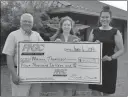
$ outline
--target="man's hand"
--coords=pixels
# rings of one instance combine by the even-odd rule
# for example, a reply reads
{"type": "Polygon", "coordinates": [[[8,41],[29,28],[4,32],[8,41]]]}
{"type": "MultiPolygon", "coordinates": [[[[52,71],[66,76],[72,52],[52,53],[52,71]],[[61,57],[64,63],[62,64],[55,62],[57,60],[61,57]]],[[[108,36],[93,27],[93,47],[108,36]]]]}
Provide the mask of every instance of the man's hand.
{"type": "Polygon", "coordinates": [[[20,80],[21,81],[19,76],[17,75],[12,75],[12,80],[14,84],[19,85],[20,80]]]}

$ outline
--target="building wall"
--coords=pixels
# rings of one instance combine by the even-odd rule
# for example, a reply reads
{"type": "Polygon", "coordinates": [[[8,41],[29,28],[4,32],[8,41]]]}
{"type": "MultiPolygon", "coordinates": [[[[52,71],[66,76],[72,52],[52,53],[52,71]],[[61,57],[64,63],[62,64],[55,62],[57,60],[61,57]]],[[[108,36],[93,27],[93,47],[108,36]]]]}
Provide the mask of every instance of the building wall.
{"type": "Polygon", "coordinates": [[[86,24],[90,26],[87,30],[86,38],[88,39],[90,34],[91,30],[97,27],[98,22],[98,18],[92,18],[88,19],[88,24],[86,24]]]}

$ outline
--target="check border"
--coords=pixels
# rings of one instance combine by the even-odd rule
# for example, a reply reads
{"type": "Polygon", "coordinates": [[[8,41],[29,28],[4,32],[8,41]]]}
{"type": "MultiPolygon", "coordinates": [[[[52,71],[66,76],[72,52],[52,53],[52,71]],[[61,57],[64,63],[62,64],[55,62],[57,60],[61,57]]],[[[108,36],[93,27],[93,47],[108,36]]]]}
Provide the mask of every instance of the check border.
{"type": "MultiPolygon", "coordinates": [[[[55,42],[51,41],[39,42],[40,41],[36,42],[32,42],[26,41],[28,42],[25,41],[21,41],[23,42],[18,42],[18,46],[17,49],[18,53],[18,57],[17,64],[18,62],[17,73],[18,77],[20,74],[19,75],[20,68],[19,67],[20,61],[19,63],[20,55],[20,48],[19,50],[20,46],[20,43],[50,43],[59,44],[57,43],[62,44],[100,44],[100,59],[102,59],[102,43],[98,43],[94,42],[96,43],[92,42],[55,42]]],[[[100,61],[100,82],[94,82],[96,83],[92,82],[88,82],[76,81],[24,81],[20,83],[70,83],[85,84],[97,84],[101,85],[102,83],[102,61],[100,61]]]]}

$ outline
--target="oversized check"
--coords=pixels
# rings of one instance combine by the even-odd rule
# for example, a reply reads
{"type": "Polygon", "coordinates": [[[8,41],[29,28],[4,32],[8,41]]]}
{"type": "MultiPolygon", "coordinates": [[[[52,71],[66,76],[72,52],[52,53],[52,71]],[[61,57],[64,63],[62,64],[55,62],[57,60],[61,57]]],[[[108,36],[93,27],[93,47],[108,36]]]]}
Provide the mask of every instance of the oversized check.
{"type": "Polygon", "coordinates": [[[18,74],[21,78],[21,80],[24,84],[25,82],[34,83],[73,83],[92,84],[102,84],[102,64],[101,60],[102,56],[102,44],[98,43],[65,43],[45,42],[19,42],[18,45],[18,74]]]}

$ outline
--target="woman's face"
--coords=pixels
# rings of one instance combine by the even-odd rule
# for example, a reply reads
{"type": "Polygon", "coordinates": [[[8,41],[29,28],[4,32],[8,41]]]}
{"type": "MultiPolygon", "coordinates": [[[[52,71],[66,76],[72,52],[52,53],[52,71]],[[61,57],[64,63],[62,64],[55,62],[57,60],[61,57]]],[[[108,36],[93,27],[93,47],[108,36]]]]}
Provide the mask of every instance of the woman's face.
{"type": "Polygon", "coordinates": [[[100,18],[100,22],[102,26],[108,26],[109,25],[111,21],[111,17],[109,12],[102,12],[100,18]]]}
{"type": "Polygon", "coordinates": [[[72,26],[70,21],[69,20],[65,20],[67,21],[64,21],[62,25],[62,29],[64,33],[70,33],[72,26]]]}

